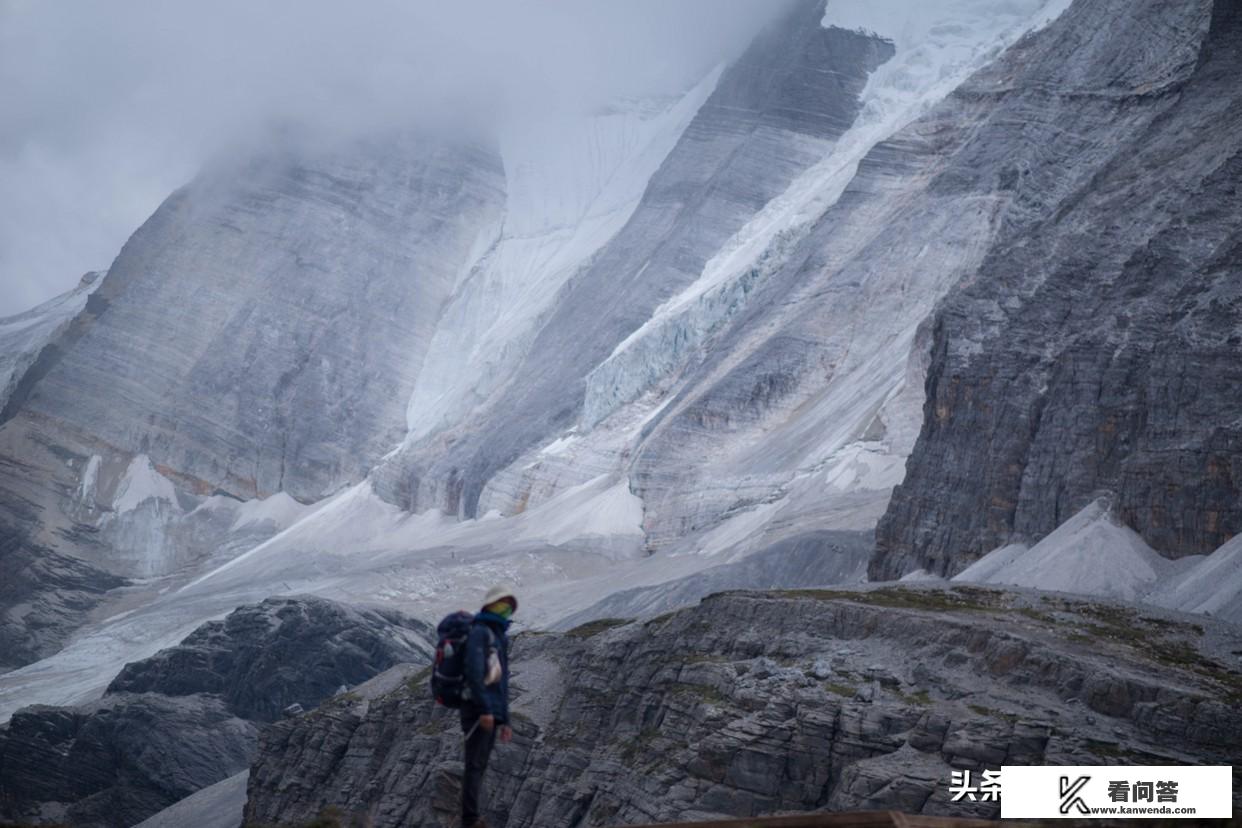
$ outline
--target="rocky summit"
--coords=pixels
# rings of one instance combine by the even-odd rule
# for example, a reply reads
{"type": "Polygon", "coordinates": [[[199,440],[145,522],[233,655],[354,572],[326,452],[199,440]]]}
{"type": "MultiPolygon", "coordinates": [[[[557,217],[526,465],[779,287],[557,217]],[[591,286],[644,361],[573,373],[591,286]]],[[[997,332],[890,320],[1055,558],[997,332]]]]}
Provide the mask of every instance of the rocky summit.
{"type": "MultiPolygon", "coordinates": [[[[1242,631],[1210,620],[1056,595],[966,587],[880,587],[868,589],[721,593],[694,607],[645,622],[602,620],[559,634],[523,634],[514,640],[516,736],[493,755],[488,822],[508,828],[625,825],[713,816],[746,816],[791,811],[889,809],[928,814],[998,816],[998,802],[951,801],[949,785],[952,770],[998,768],[1003,764],[1238,764],[1242,757],[1242,631]]],[[[461,735],[454,715],[430,703],[425,673],[405,668],[401,685],[386,694],[359,690],[264,731],[249,783],[246,819],[263,824],[306,822],[328,807],[376,826],[450,826],[456,817],[461,735]]]]}
{"type": "Polygon", "coordinates": [[[74,707],[31,706],[17,711],[0,731],[0,818],[127,828],[196,791],[245,770],[252,761],[260,728],[291,704],[309,710],[344,687],[360,683],[399,663],[428,658],[430,627],[396,613],[357,610],[323,599],[297,597],[275,599],[237,609],[223,620],[207,623],[177,646],[123,668],[101,700],[74,707]]]}

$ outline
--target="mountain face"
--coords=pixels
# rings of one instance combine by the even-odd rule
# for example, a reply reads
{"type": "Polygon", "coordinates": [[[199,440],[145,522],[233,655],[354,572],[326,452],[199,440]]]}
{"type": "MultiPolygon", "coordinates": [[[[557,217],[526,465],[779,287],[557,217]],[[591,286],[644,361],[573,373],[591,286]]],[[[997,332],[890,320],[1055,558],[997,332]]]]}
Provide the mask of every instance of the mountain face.
{"type": "Polygon", "coordinates": [[[381,495],[417,512],[433,507],[471,519],[495,507],[506,513],[530,501],[532,482],[493,479],[528,451],[542,446],[575,424],[583,414],[589,374],[663,304],[695,281],[708,261],[750,218],[831,148],[858,116],[860,94],[869,73],[893,53],[890,46],[876,38],[821,26],[822,7],[815,3],[797,3],[783,20],[760,37],[740,60],[723,72],[713,91],[646,186],[641,203],[618,234],[566,283],[524,358],[500,386],[461,423],[409,446],[377,475],[381,495]]]}
{"type": "Polygon", "coordinates": [[[33,706],[19,710],[0,730],[0,816],[9,819],[127,828],[190,794],[248,768],[254,757],[258,731],[292,703],[310,709],[345,686],[362,683],[396,664],[430,657],[430,627],[394,612],[361,611],[322,599],[299,597],[241,607],[222,620],[207,623],[178,645],[145,660],[125,665],[101,699],[76,707],[33,706]]]}
{"type": "MultiPolygon", "coordinates": [[[[1223,686],[1215,678],[1241,640],[1235,627],[1194,617],[1137,613],[1125,606],[970,587],[915,589],[887,587],[866,591],[805,591],[719,594],[694,607],[642,624],[614,620],[585,625],[562,635],[519,636],[513,641],[515,741],[497,747],[488,770],[488,822],[513,828],[528,826],[620,825],[795,811],[896,809],[912,813],[998,817],[999,802],[951,801],[948,783],[953,769],[994,769],[1003,764],[1216,763],[1236,760],[1242,729],[1236,672],[1223,686]],[[1139,628],[1142,638],[1116,635],[1139,628]]],[[[332,700],[314,714],[280,722],[263,732],[250,777],[245,819],[264,824],[306,822],[331,805],[346,817],[378,826],[455,824],[461,743],[456,715],[427,703],[426,673],[407,672],[396,690],[359,688],[354,697],[332,700]]]]}
{"type": "Polygon", "coordinates": [[[905,478],[880,526],[871,577],[891,579],[915,568],[952,575],[989,550],[1010,542],[1039,540],[1100,496],[1110,497],[1117,519],[1170,559],[1210,553],[1242,530],[1242,436],[1236,411],[1242,341],[1242,230],[1238,182],[1242,167],[1242,91],[1232,79],[1242,57],[1242,12],[1235,3],[1137,4],[1079,3],[1041,39],[1006,55],[964,91],[994,98],[996,120],[1016,125],[1010,138],[983,134],[960,152],[942,187],[979,189],[982,169],[1000,175],[986,185],[1007,192],[1012,204],[989,251],[972,277],[959,282],[934,316],[924,424],[905,478]],[[1008,149],[1001,165],[983,163],[998,144],[1008,149]]]}
{"type": "MultiPolygon", "coordinates": [[[[149,658],[241,604],[301,592],[434,615],[472,603],[490,580],[511,579],[522,589],[523,623],[550,628],[604,616],[663,613],[720,589],[824,586],[880,579],[949,577],[1091,593],[1242,620],[1236,399],[1238,342],[1239,11],[1226,0],[935,1],[881,36],[857,28],[868,4],[790,2],[742,56],[677,94],[511,125],[465,140],[420,134],[382,135],[331,148],[295,146],[213,165],[167,201],[127,244],[106,276],[53,304],[0,324],[4,397],[0,436],[0,719],[34,702],[81,706],[104,695],[115,665],[149,658]]],[[[127,676],[136,688],[200,673],[196,656],[127,676]]]]}
{"type": "Polygon", "coordinates": [[[403,140],[303,162],[280,158],[209,171],[171,197],[131,239],[79,314],[41,349],[4,407],[0,452],[5,459],[0,506],[0,542],[6,569],[18,573],[6,601],[0,664],[15,666],[54,652],[98,598],[92,593],[135,577],[161,576],[271,535],[234,531],[256,522],[238,510],[241,498],[317,499],[359,479],[404,434],[405,401],[438,311],[479,237],[492,223],[503,180],[499,160],[484,150],[441,147],[403,140]]]}

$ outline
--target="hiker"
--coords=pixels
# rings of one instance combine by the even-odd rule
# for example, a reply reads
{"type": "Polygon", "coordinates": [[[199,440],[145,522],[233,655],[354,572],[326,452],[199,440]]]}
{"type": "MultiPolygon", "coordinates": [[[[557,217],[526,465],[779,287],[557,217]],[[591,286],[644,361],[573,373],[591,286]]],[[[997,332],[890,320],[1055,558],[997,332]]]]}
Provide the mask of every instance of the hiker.
{"type": "Polygon", "coordinates": [[[481,612],[474,616],[465,650],[464,681],[469,693],[461,708],[461,723],[465,739],[465,767],[462,796],[462,828],[486,828],[486,823],[479,814],[483,778],[497,735],[503,743],[512,738],[508,712],[508,688],[509,674],[506,630],[518,604],[512,588],[506,585],[498,585],[489,590],[484,600],[481,612]]]}

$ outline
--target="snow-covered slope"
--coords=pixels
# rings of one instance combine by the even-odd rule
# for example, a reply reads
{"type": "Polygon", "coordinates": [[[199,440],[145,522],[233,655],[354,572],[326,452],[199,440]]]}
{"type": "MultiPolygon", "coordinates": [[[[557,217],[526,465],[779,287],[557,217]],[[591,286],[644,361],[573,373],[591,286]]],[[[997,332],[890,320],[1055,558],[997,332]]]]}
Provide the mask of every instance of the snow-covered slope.
{"type": "MultiPolygon", "coordinates": [[[[92,272],[83,276],[78,287],[35,308],[15,316],[0,319],[0,411],[5,411],[20,381],[48,343],[54,341],[85,306],[90,293],[97,287],[103,273],[92,272]]],[[[0,422],[7,418],[0,414],[0,422]]],[[[19,399],[14,404],[21,404],[19,399]]]]}
{"type": "Polygon", "coordinates": [[[589,117],[562,115],[509,126],[501,136],[500,151],[505,173],[505,211],[499,234],[480,254],[454,291],[442,314],[408,405],[406,441],[414,441],[455,421],[488,396],[505,379],[526,352],[539,321],[565,282],[623,227],[637,207],[649,181],[714,88],[722,68],[717,68],[680,99],[669,101],[627,101],[606,112],[589,117]]]}

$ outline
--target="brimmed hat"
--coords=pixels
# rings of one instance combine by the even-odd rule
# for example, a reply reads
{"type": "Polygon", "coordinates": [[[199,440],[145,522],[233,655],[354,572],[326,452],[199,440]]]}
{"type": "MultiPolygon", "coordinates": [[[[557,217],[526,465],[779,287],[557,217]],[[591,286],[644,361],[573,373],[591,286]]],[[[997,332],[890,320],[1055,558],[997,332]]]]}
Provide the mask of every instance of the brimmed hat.
{"type": "Polygon", "coordinates": [[[491,587],[484,598],[483,606],[486,607],[496,602],[506,598],[511,599],[516,610],[518,603],[513,586],[505,582],[491,587]]]}

